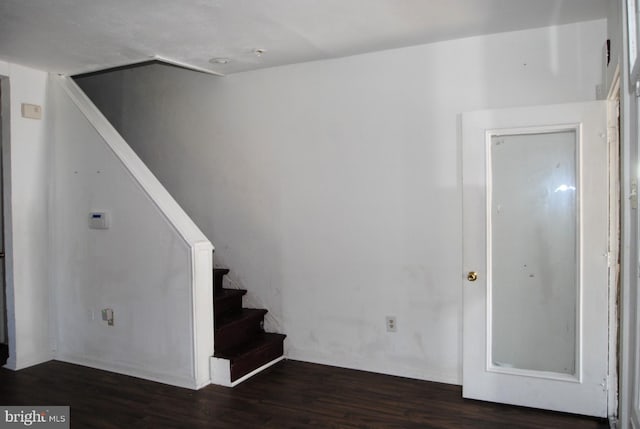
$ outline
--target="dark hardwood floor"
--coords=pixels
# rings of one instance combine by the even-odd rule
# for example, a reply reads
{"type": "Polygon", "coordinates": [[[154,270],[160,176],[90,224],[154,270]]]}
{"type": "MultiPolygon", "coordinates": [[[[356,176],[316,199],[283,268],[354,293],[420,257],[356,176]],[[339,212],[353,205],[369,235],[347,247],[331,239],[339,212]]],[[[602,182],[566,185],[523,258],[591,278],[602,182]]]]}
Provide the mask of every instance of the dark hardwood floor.
{"type": "Polygon", "coordinates": [[[284,361],[233,389],[210,386],[197,392],[74,365],[53,361],[16,372],[0,368],[0,405],[69,405],[71,409],[71,428],[238,428],[451,428],[541,428],[584,429],[609,427],[603,420],[462,399],[460,386],[426,382],[293,361],[284,361]]]}

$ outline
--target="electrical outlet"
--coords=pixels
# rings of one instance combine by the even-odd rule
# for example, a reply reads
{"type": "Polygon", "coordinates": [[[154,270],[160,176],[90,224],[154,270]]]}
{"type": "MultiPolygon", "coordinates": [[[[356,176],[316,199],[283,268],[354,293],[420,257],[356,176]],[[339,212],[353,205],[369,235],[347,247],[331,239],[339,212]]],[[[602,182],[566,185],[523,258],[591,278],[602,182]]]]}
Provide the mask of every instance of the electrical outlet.
{"type": "Polygon", "coordinates": [[[102,309],[101,311],[102,315],[102,319],[103,321],[107,321],[108,326],[113,326],[114,324],[114,313],[112,309],[108,308],[106,309],[102,309]]]}
{"type": "Polygon", "coordinates": [[[396,317],[394,316],[386,316],[386,328],[387,332],[396,332],[397,330],[397,324],[396,317]]]}

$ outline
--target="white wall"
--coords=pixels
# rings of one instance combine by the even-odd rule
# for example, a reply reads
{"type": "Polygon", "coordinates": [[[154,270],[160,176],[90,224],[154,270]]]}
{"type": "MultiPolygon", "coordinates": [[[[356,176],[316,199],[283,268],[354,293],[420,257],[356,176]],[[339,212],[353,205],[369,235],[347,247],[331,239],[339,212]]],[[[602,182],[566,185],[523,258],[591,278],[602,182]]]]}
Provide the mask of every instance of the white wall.
{"type": "Polygon", "coordinates": [[[13,369],[19,369],[51,359],[51,345],[49,339],[49,256],[50,244],[48,217],[50,141],[47,134],[49,114],[47,99],[47,77],[46,73],[18,65],[0,61],[0,76],[4,76],[3,85],[3,115],[8,113],[8,117],[3,119],[3,160],[5,187],[5,235],[8,325],[10,356],[6,367],[13,369]],[[21,103],[37,104],[43,106],[43,120],[21,118],[21,103]]]}
{"type": "Polygon", "coordinates": [[[267,328],[285,332],[288,358],[446,382],[461,383],[461,298],[462,278],[461,193],[457,127],[458,113],[477,109],[592,100],[601,77],[601,49],[606,37],[606,22],[598,21],[464,39],[344,58],[261,70],[218,78],[157,66],[86,78],[81,85],[114,117],[126,139],[215,244],[217,261],[231,267],[233,284],[249,288],[248,302],[268,308],[267,328]],[[398,333],[385,332],[386,315],[397,315],[398,333]]]}
{"type": "Polygon", "coordinates": [[[620,0],[612,0],[607,2],[607,39],[609,39],[611,44],[610,51],[610,63],[605,67],[604,58],[602,61],[604,69],[603,78],[603,86],[604,90],[601,98],[605,98],[609,92],[615,76],[616,67],[622,67],[623,63],[622,17],[620,0]]]}
{"type": "Polygon", "coordinates": [[[61,78],[52,77],[50,86],[53,106],[55,137],[53,210],[52,217],[54,278],[57,337],[57,359],[192,388],[209,384],[209,359],[213,352],[212,283],[211,244],[191,222],[110,126],[94,109],[74,85],[61,78]],[[108,230],[88,229],[89,212],[106,211],[111,220],[108,230]],[[101,318],[101,308],[114,310],[114,326],[110,327],[101,318]]]}

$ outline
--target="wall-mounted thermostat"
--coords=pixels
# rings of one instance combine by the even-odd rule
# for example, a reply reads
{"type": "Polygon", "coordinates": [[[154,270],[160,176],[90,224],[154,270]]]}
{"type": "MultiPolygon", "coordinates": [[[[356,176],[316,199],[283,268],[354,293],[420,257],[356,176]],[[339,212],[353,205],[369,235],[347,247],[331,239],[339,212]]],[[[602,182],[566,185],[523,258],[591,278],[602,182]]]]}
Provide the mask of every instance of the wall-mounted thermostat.
{"type": "Polygon", "coordinates": [[[109,229],[109,223],[108,214],[105,212],[91,212],[89,215],[89,229],[109,229]]]}
{"type": "Polygon", "coordinates": [[[21,108],[22,117],[27,118],[34,119],[38,119],[38,120],[42,118],[42,107],[39,105],[24,103],[22,103],[21,108]]]}

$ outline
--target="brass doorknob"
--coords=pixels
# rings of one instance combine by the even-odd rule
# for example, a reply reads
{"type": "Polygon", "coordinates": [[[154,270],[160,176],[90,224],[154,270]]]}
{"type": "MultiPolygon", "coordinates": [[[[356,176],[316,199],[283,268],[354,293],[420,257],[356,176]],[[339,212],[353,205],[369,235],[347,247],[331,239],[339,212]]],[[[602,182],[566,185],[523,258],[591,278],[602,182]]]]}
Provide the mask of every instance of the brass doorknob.
{"type": "Polygon", "coordinates": [[[471,282],[472,282],[476,281],[478,277],[478,273],[473,271],[469,271],[467,275],[467,280],[471,282]]]}

